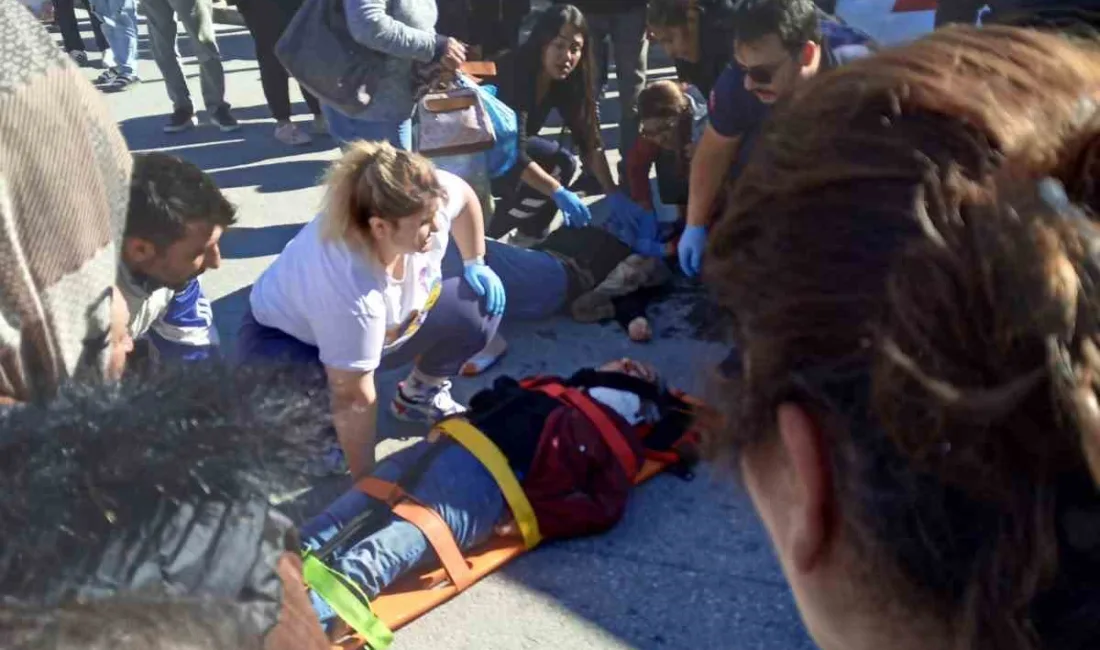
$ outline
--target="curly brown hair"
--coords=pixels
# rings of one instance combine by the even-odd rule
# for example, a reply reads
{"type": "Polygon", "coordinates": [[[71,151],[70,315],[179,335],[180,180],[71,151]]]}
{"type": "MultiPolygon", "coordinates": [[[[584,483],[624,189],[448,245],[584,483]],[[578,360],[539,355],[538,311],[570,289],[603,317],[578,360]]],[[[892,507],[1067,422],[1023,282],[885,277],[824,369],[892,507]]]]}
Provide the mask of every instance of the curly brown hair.
{"type": "Polygon", "coordinates": [[[720,411],[720,426],[710,427],[713,451],[737,468],[741,452],[776,436],[775,408],[783,401],[802,404],[824,429],[842,524],[885,596],[931,614],[956,633],[958,648],[1005,650],[1096,647],[1100,636],[1100,509],[1094,479],[1100,479],[1096,450],[1100,447],[1100,231],[1093,222],[1100,204],[1100,52],[1053,35],[1005,27],[948,28],[813,79],[773,115],[726,211],[709,236],[707,279],[722,304],[734,312],[739,371],[719,382],[713,402],[720,411]]]}

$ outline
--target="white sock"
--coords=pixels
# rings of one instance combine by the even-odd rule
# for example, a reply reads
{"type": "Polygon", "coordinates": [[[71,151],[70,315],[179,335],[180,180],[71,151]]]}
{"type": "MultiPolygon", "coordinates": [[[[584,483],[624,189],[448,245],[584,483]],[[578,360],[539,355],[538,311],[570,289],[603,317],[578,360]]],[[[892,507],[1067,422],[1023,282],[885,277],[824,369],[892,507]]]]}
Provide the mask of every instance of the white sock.
{"type": "Polygon", "coordinates": [[[483,372],[502,358],[507,351],[508,347],[504,337],[498,333],[489,342],[484,349],[479,352],[465,363],[460,371],[463,376],[474,376],[483,372]]]}

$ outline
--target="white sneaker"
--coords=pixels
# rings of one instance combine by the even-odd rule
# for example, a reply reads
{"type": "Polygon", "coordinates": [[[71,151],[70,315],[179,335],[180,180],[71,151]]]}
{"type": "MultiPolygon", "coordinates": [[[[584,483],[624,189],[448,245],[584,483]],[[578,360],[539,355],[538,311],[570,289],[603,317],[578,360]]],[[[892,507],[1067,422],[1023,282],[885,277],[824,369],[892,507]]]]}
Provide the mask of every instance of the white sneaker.
{"type": "Polygon", "coordinates": [[[312,142],[312,138],[306,133],[291,122],[284,122],[277,125],[274,132],[274,137],[281,142],[290,146],[299,146],[308,144],[312,142]]]}
{"type": "Polygon", "coordinates": [[[423,395],[412,398],[405,396],[405,382],[399,383],[396,394],[390,406],[391,413],[397,418],[404,421],[432,424],[449,416],[465,412],[466,408],[454,400],[450,392],[451,382],[446,380],[439,386],[426,390],[423,395]]]}

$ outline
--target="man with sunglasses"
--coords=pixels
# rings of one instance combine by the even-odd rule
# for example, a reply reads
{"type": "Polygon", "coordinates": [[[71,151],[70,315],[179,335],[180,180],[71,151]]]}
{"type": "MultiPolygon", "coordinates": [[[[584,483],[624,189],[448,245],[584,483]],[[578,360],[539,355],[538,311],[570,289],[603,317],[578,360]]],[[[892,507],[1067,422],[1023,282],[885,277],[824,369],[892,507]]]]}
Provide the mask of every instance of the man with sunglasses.
{"type": "Polygon", "coordinates": [[[819,10],[812,0],[744,0],[737,6],[733,17],[735,62],[722,73],[710,94],[709,106],[710,122],[697,145],[691,168],[686,228],[677,247],[681,266],[687,276],[697,276],[701,268],[707,228],[721,190],[726,181],[737,177],[747,160],[753,144],[770,106],[793,90],[797,84],[823,71],[868,54],[875,45],[870,37],[819,10]]]}

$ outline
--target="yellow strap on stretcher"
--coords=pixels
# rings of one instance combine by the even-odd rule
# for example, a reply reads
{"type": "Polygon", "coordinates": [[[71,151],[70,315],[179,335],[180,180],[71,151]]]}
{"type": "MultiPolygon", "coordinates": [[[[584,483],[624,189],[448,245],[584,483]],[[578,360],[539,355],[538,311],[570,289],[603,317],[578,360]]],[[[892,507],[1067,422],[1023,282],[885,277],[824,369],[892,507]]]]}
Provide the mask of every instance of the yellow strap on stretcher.
{"type": "Polygon", "coordinates": [[[456,441],[477,458],[491,474],[500,488],[512,512],[527,549],[532,549],[540,543],[542,538],[533,509],[521,487],[505,456],[493,442],[479,430],[468,422],[460,418],[453,418],[437,423],[436,429],[446,434],[456,441]]]}

